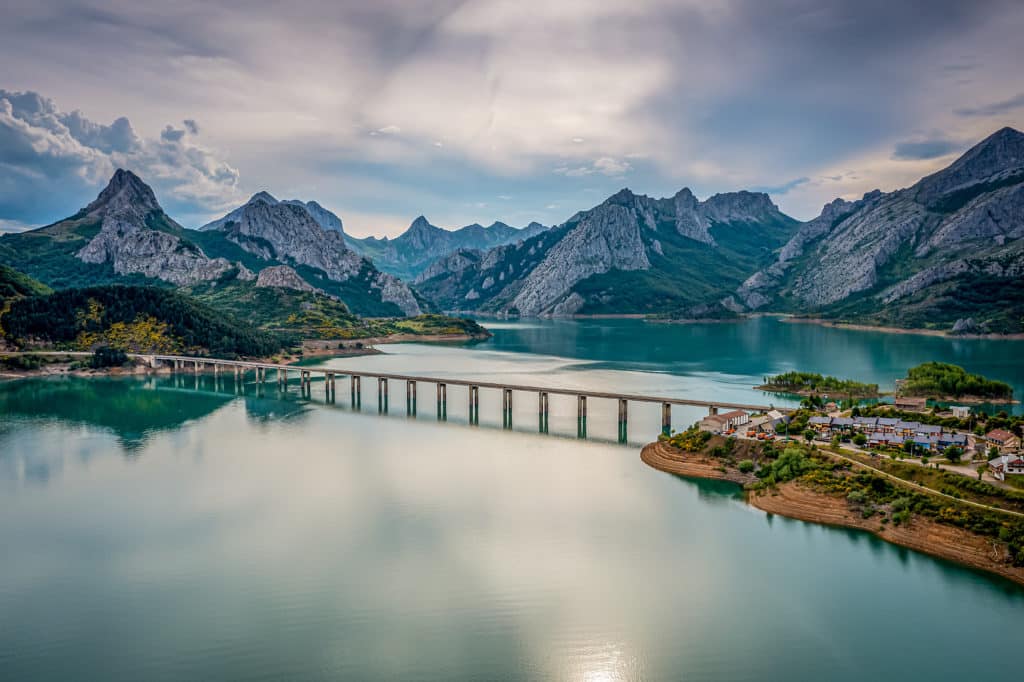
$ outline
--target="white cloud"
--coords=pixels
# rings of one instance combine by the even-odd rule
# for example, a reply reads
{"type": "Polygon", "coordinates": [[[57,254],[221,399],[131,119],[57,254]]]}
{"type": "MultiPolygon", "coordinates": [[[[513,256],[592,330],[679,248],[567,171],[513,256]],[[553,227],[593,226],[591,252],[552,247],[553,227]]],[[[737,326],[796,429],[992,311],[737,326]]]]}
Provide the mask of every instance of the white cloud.
{"type": "Polygon", "coordinates": [[[393,125],[388,125],[371,131],[369,134],[372,136],[383,135],[395,135],[401,133],[401,128],[397,126],[393,125]]]}
{"type": "Polygon", "coordinates": [[[117,167],[129,168],[156,188],[158,196],[183,211],[214,211],[225,207],[238,199],[238,172],[207,149],[195,143],[189,131],[199,126],[193,121],[184,128],[165,127],[158,138],[146,138],[139,135],[126,117],[117,118],[111,125],[95,123],[78,111],[64,112],[53,101],[33,92],[18,93],[0,90],[0,163],[7,177],[0,184],[0,215],[9,220],[23,221],[27,220],[46,221],[58,219],[64,215],[40,215],[40,207],[45,211],[47,205],[39,199],[52,195],[56,186],[65,192],[80,190],[94,191],[105,182],[117,167]]]}
{"type": "Polygon", "coordinates": [[[22,232],[33,229],[39,226],[17,221],[0,219],[0,233],[13,233],[22,232]]]}
{"type": "Polygon", "coordinates": [[[600,174],[611,177],[621,177],[633,169],[632,165],[628,162],[610,157],[602,157],[597,159],[588,165],[575,167],[561,166],[554,169],[554,172],[569,177],[583,177],[596,174],[600,174]]]}

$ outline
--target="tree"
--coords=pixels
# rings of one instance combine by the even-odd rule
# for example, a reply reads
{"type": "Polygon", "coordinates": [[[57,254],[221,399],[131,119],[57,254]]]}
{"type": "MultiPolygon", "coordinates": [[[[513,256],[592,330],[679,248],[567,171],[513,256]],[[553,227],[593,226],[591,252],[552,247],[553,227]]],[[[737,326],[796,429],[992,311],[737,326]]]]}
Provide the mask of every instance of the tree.
{"type": "Polygon", "coordinates": [[[813,429],[806,429],[803,433],[805,440],[809,443],[813,441],[816,434],[813,429]]]}
{"type": "Polygon", "coordinates": [[[988,450],[988,459],[990,460],[995,458],[999,456],[1000,452],[998,447],[993,445],[988,450]]]}
{"type": "Polygon", "coordinates": [[[976,471],[978,475],[978,480],[981,481],[984,473],[988,466],[984,464],[981,464],[976,467],[976,471]]]}
{"type": "Polygon", "coordinates": [[[854,406],[851,411],[851,416],[853,417],[857,417],[861,416],[861,411],[859,407],[858,406],[854,406]]]}
{"type": "Polygon", "coordinates": [[[856,433],[852,439],[853,443],[859,447],[863,447],[867,443],[868,439],[866,435],[862,433],[856,433]]]}
{"type": "Polygon", "coordinates": [[[753,460],[746,459],[742,460],[738,463],[738,468],[740,472],[747,473],[753,471],[754,467],[753,460]]]}
{"type": "Polygon", "coordinates": [[[945,449],[944,453],[947,459],[952,463],[957,463],[961,458],[963,454],[962,449],[956,446],[951,446],[945,449]]]}

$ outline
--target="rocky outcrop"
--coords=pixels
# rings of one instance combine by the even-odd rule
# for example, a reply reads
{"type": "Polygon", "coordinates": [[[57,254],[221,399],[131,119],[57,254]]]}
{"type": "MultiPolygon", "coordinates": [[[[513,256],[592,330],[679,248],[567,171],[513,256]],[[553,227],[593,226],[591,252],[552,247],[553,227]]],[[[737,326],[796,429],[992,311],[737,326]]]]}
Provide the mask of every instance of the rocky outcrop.
{"type": "Polygon", "coordinates": [[[96,199],[71,220],[100,220],[100,231],[75,255],[83,262],[94,264],[109,264],[118,275],[138,274],[180,285],[217,279],[234,270],[232,264],[222,258],[211,259],[194,244],[182,237],[183,229],[164,214],[152,190],[132,172],[118,169],[108,184],[96,199]]]}
{"type": "Polygon", "coordinates": [[[585,278],[615,269],[626,271],[650,268],[635,213],[626,206],[609,202],[592,211],[570,232],[551,249],[542,263],[528,275],[512,305],[525,315],[549,314],[566,315],[576,313],[585,301],[580,296],[572,294],[572,287],[585,278]]]}
{"type": "Polygon", "coordinates": [[[413,284],[419,284],[438,276],[447,275],[458,275],[480,263],[482,255],[481,251],[461,249],[433,262],[413,280],[413,284]]]}
{"type": "Polygon", "coordinates": [[[324,230],[337,232],[344,235],[343,225],[342,221],[336,214],[325,208],[315,201],[302,202],[301,200],[291,199],[293,200],[283,200],[282,203],[295,205],[303,207],[324,230]]]}
{"type": "Polygon", "coordinates": [[[266,193],[261,193],[220,220],[210,224],[228,240],[261,259],[298,266],[302,265],[322,271],[328,279],[342,283],[358,277],[366,280],[371,291],[375,291],[382,301],[394,303],[407,315],[422,314],[422,307],[408,285],[393,276],[377,271],[373,264],[348,248],[342,233],[336,230],[325,230],[313,217],[305,204],[293,202],[278,202],[266,193]]]}
{"type": "Polygon", "coordinates": [[[283,288],[314,293],[324,293],[323,291],[314,287],[300,277],[294,269],[288,266],[281,265],[268,267],[260,271],[256,281],[256,287],[275,288],[283,288]]]}

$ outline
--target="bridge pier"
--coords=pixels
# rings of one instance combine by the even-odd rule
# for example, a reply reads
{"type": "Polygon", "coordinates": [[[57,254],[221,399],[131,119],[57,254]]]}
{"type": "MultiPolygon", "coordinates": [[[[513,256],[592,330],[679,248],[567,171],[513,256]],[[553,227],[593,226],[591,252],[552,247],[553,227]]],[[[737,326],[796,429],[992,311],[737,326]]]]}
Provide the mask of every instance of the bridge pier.
{"type": "Polygon", "coordinates": [[[479,424],[479,387],[472,384],[469,388],[469,423],[472,425],[479,424]]]}
{"type": "Polygon", "coordinates": [[[667,436],[671,434],[671,404],[665,401],[662,405],[662,433],[667,436]]]}
{"type": "Polygon", "coordinates": [[[709,415],[717,415],[718,413],[718,407],[716,406],[709,406],[709,415]]]}
{"type": "Polygon", "coordinates": [[[621,444],[627,441],[628,420],[628,401],[625,399],[618,399],[618,439],[621,444]]]}
{"type": "Polygon", "coordinates": [[[512,427],[512,403],[513,393],[512,389],[507,388],[503,388],[503,427],[510,430],[512,427]]]}
{"type": "Polygon", "coordinates": [[[417,386],[416,381],[410,380],[406,380],[407,416],[416,417],[417,407],[417,386]]]}
{"type": "Polygon", "coordinates": [[[198,360],[194,362],[194,374],[198,376],[198,375],[200,371],[200,364],[198,360]]]}
{"type": "Polygon", "coordinates": [[[543,391],[538,393],[538,405],[539,427],[539,433],[548,433],[549,401],[548,392],[543,391]]]}
{"type": "Polygon", "coordinates": [[[328,402],[333,402],[335,395],[335,374],[330,372],[325,373],[325,397],[328,402]]]}
{"type": "Polygon", "coordinates": [[[578,438],[586,438],[587,434],[587,395],[578,395],[577,398],[578,424],[578,438]]]}
{"type": "Polygon", "coordinates": [[[436,385],[437,395],[437,417],[439,421],[446,421],[447,417],[446,413],[447,391],[447,385],[443,383],[439,383],[436,385]]]}
{"type": "Polygon", "coordinates": [[[354,410],[361,409],[361,377],[356,375],[351,375],[350,378],[351,405],[354,410]]]}
{"type": "Polygon", "coordinates": [[[378,412],[385,415],[388,411],[388,379],[383,377],[378,377],[378,412]]]}

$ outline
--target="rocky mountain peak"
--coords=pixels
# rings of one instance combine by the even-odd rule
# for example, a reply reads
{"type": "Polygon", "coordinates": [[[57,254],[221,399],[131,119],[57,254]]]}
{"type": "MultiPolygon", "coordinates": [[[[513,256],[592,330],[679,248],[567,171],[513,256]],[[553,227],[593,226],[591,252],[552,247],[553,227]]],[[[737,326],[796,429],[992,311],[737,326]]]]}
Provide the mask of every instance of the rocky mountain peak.
{"type": "Polygon", "coordinates": [[[116,214],[131,219],[141,220],[151,212],[162,210],[151,188],[131,171],[119,168],[95,200],[86,207],[85,212],[91,216],[100,217],[116,214]]]}
{"type": "Polygon", "coordinates": [[[703,204],[705,215],[716,222],[760,222],[773,218],[779,214],[779,209],[765,192],[742,191],[716,194],[707,199],[703,204]]]}
{"type": "Polygon", "coordinates": [[[266,203],[274,206],[280,202],[267,191],[260,191],[252,196],[247,203],[250,204],[260,202],[266,203]]]}
{"type": "Polygon", "coordinates": [[[963,190],[979,183],[997,181],[1012,175],[1024,174],[1024,133],[1009,127],[1003,127],[971,148],[947,168],[924,178],[913,187],[914,199],[925,205],[931,205],[944,196],[956,191],[963,190]]]}

